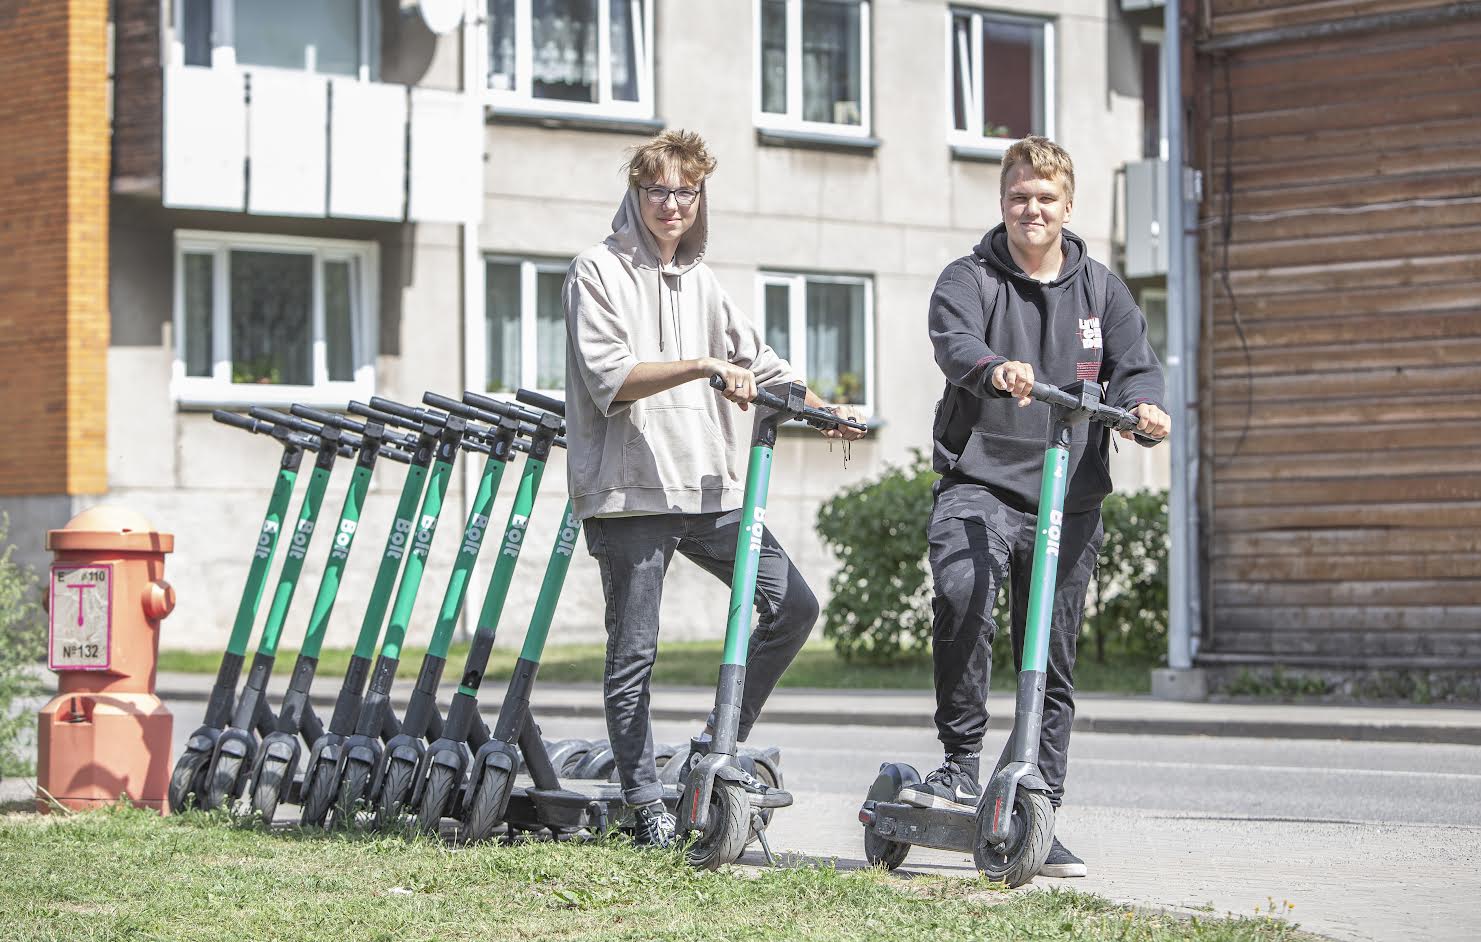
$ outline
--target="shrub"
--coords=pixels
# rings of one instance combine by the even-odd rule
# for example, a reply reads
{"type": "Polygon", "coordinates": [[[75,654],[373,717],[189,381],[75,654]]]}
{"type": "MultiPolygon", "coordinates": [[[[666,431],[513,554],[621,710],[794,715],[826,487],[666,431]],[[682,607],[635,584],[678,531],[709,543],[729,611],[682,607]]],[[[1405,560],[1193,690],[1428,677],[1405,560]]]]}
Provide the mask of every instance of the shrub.
{"type": "MultiPolygon", "coordinates": [[[[824,613],[824,633],[844,659],[888,663],[929,654],[932,618],[932,589],[928,563],[926,529],[932,503],[931,487],[938,478],[924,455],[917,450],[909,467],[888,467],[880,477],[840,493],[821,506],[816,523],[820,537],[841,563],[829,583],[831,597],[824,613]]],[[[1106,533],[1097,576],[1090,592],[1080,650],[1103,662],[1107,656],[1153,662],[1165,652],[1167,612],[1166,555],[1166,492],[1141,491],[1131,495],[1112,494],[1102,507],[1106,533]]],[[[994,648],[1000,658],[1009,649],[1007,595],[1004,591],[995,602],[994,618],[1001,628],[994,648]]]]}
{"type": "Polygon", "coordinates": [[[46,625],[40,605],[39,580],[35,573],[13,560],[14,546],[8,542],[9,518],[0,513],[0,604],[0,777],[32,774],[34,768],[31,758],[36,718],[23,702],[44,695],[48,688],[38,665],[45,661],[46,625]]]}

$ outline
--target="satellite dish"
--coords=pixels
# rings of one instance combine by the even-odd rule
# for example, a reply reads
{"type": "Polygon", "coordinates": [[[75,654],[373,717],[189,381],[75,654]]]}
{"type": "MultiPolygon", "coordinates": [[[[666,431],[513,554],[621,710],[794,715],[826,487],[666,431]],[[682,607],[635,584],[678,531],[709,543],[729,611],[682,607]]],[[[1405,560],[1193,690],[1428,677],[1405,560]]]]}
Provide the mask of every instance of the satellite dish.
{"type": "Polygon", "coordinates": [[[417,6],[424,23],[434,34],[443,35],[458,27],[462,21],[464,4],[463,0],[417,0],[417,6]]]}

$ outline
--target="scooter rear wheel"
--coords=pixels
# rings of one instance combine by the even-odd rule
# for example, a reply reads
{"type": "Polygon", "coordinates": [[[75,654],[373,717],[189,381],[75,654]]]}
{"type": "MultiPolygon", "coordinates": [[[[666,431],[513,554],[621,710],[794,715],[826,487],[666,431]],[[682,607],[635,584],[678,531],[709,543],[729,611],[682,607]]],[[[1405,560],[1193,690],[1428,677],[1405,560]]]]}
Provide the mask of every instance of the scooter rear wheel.
{"type": "Polygon", "coordinates": [[[334,818],[331,824],[336,827],[351,828],[357,824],[357,814],[368,793],[371,769],[367,763],[352,759],[347,761],[340,783],[334,806],[334,818]]]}
{"type": "Polygon", "coordinates": [[[740,786],[723,779],[716,779],[713,786],[707,825],[685,852],[688,862],[695,868],[713,870],[738,859],[744,850],[751,831],[751,816],[748,796],[740,786]]]}
{"type": "Polygon", "coordinates": [[[231,755],[221,755],[209,774],[209,780],[203,805],[208,811],[228,805],[237,794],[238,782],[241,772],[242,761],[240,757],[231,755]]]}
{"type": "Polygon", "coordinates": [[[376,804],[374,826],[377,831],[385,831],[398,825],[401,821],[412,792],[415,764],[394,757],[389,763],[376,804]]]}
{"type": "Polygon", "coordinates": [[[911,844],[880,837],[872,831],[865,829],[864,848],[866,859],[871,866],[881,866],[888,870],[894,870],[903,864],[911,848],[911,844]]]}
{"type": "MultiPolygon", "coordinates": [[[[1011,888],[1026,884],[1037,874],[1049,852],[1053,839],[1054,810],[1049,798],[1041,792],[1020,788],[1015,791],[1014,805],[1008,838],[1003,847],[995,848],[980,843],[974,849],[974,861],[979,871],[991,880],[1002,882],[1011,888]]],[[[986,818],[984,812],[978,811],[979,843],[982,838],[981,829],[986,818]]]]}
{"type": "Polygon", "coordinates": [[[286,764],[274,758],[265,758],[257,773],[252,792],[252,810],[261,816],[264,824],[270,827],[275,816],[277,807],[281,799],[287,771],[286,764]]]}
{"type": "Polygon", "coordinates": [[[316,762],[307,779],[302,809],[301,824],[306,827],[323,827],[326,819],[334,803],[338,782],[338,777],[334,761],[321,760],[316,762]]]}
{"type": "Polygon", "coordinates": [[[432,765],[417,816],[418,827],[422,832],[436,836],[439,832],[442,818],[449,809],[456,785],[455,775],[453,769],[440,765],[432,765]]]}
{"type": "Polygon", "coordinates": [[[465,837],[468,841],[480,841],[488,839],[503,820],[514,780],[507,771],[496,767],[490,767],[485,769],[479,784],[471,799],[464,819],[465,837]]]}
{"type": "Polygon", "coordinates": [[[205,770],[209,764],[210,754],[194,750],[187,750],[181,754],[173,770],[167,792],[168,805],[171,812],[177,814],[200,803],[205,791],[205,770]]]}

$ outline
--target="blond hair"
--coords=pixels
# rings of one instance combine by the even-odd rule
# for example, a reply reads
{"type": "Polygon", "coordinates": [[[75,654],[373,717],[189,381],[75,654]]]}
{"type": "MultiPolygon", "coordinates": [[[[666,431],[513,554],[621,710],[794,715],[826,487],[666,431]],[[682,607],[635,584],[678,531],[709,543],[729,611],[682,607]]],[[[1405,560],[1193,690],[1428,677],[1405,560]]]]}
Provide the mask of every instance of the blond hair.
{"type": "Polygon", "coordinates": [[[665,131],[649,141],[634,148],[626,167],[629,186],[637,186],[643,179],[658,180],[671,172],[687,183],[699,184],[716,169],[717,161],[709,152],[704,140],[695,132],[676,129],[665,131]]]}
{"type": "Polygon", "coordinates": [[[1000,197],[1006,194],[1007,182],[1011,172],[1018,163],[1028,163],[1038,178],[1052,181],[1055,177],[1063,177],[1066,202],[1072,202],[1074,194],[1074,173],[1072,161],[1067,151],[1059,145],[1042,136],[1029,136],[1015,142],[1005,152],[1001,162],[1000,197]]]}

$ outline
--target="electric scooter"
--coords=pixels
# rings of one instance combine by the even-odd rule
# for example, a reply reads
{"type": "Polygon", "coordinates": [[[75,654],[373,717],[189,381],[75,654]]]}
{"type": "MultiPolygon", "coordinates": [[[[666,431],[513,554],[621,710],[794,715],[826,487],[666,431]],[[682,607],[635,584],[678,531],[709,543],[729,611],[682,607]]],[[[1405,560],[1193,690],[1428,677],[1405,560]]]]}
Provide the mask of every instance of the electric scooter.
{"type": "MultiPolygon", "coordinates": [[[[971,853],[980,873],[1014,888],[1030,881],[1042,867],[1053,842],[1054,810],[1038,764],[1038,756],[1063,506],[1068,485],[1067,472],[1073,428],[1088,421],[1120,431],[1134,431],[1140,419],[1132,413],[1103,403],[1100,385],[1079,381],[1062,388],[1035,382],[1031,397],[1052,407],[1041,485],[1025,633],[1011,739],[974,812],[920,808],[899,802],[899,791],[922,780],[914,768],[904,763],[884,763],[858,814],[864,829],[865,856],[871,864],[893,869],[902,865],[912,844],[971,853]]],[[[1150,445],[1156,441],[1138,434],[1137,440],[1150,445]]]]}
{"type": "Polygon", "coordinates": [[[324,736],[324,727],[308,698],[317,671],[318,657],[359,525],[360,517],[377,461],[380,455],[407,464],[413,462],[418,440],[389,429],[379,422],[364,423],[297,404],[290,407],[294,418],[314,422],[360,438],[359,455],[301,648],[273,730],[264,737],[248,772],[247,792],[251,797],[252,810],[270,824],[282,798],[296,799],[294,784],[301,750],[300,737],[310,746],[324,736]],[[408,446],[413,454],[402,450],[408,446]]]}
{"type": "Polygon", "coordinates": [[[178,813],[193,805],[207,790],[206,773],[218,739],[231,717],[241,670],[279,535],[305,451],[315,451],[319,444],[309,437],[288,429],[223,410],[214,410],[213,420],[253,433],[269,435],[280,443],[283,450],[267,510],[262,523],[227,645],[210,695],[202,725],[192,733],[172,772],[167,797],[171,813],[178,813]]]}
{"type": "MultiPolygon", "coordinates": [[[[444,815],[453,812],[468,773],[473,749],[480,749],[488,740],[488,729],[479,716],[477,698],[534,505],[550,451],[564,427],[563,421],[547,412],[535,413],[519,410],[519,418],[530,420],[535,429],[505,530],[504,537],[479,617],[477,627],[458,687],[451,700],[440,736],[419,757],[408,808],[416,813],[419,828],[435,834],[444,815]]],[[[511,405],[478,396],[488,412],[508,414],[511,405]]]]}
{"type": "MultiPolygon", "coordinates": [[[[274,667],[277,648],[316,527],[324,496],[342,443],[355,450],[364,443],[360,437],[331,426],[318,426],[268,409],[254,408],[249,413],[253,418],[297,431],[321,442],[314,469],[278,580],[267,618],[248,679],[236,703],[229,726],[218,736],[206,776],[207,790],[201,804],[208,809],[224,805],[240,796],[246,783],[244,773],[254,762],[259,731],[264,736],[272,731],[274,719],[267,701],[266,689],[274,667]]],[[[356,495],[357,484],[352,484],[343,512],[358,516],[358,506],[368,485],[368,474],[356,495]]],[[[338,575],[338,567],[332,558],[326,571],[338,575]]],[[[343,515],[335,532],[342,532],[346,522],[343,515]]],[[[317,626],[322,633],[326,623],[317,626]]]]}
{"type": "MultiPolygon", "coordinates": [[[[738,732],[772,459],[778,425],[797,418],[818,429],[868,429],[866,425],[841,418],[831,411],[806,406],[806,386],[797,382],[760,389],[752,403],[756,411],[731,588],[723,658],[719,674],[713,720],[713,738],[709,752],[690,766],[677,810],[679,826],[695,835],[686,852],[689,863],[701,869],[714,869],[738,859],[753,833],[758,838],[769,861],[774,859],[765,837],[765,810],[791,804],[791,795],[778,791],[766,798],[748,793],[740,784],[743,774],[738,755],[738,732]]],[[[711,386],[720,391],[726,384],[718,374],[710,379],[711,386]]]]}

